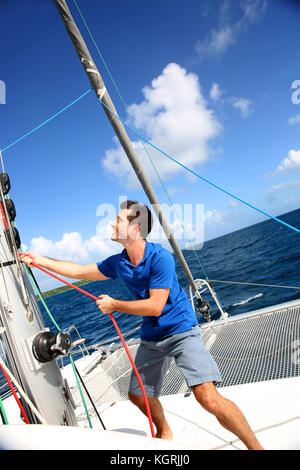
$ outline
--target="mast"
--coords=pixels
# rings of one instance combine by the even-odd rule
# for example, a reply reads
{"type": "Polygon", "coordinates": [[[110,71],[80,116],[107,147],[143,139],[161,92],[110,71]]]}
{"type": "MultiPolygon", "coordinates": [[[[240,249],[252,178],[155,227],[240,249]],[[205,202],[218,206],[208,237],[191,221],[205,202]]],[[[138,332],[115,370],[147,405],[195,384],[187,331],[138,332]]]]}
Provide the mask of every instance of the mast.
{"type": "Polygon", "coordinates": [[[209,320],[208,312],[209,308],[208,304],[202,300],[195,283],[195,281],[172,231],[170,226],[164,215],[156,195],[135,151],[123,125],[121,121],[114,116],[110,111],[117,115],[117,112],[105,86],[104,82],[96,66],[81,34],[72,16],[65,0],[55,0],[56,5],[82,65],[97,96],[105,105],[101,104],[138,178],[155,212],[167,238],[181,266],[190,286],[195,293],[198,301],[197,309],[209,320]]]}
{"type": "Polygon", "coordinates": [[[13,223],[17,213],[13,202],[9,197],[10,181],[8,176],[4,171],[0,173],[0,307],[0,335],[1,343],[10,371],[31,403],[32,403],[39,415],[32,412],[33,408],[24,402],[23,405],[30,424],[40,424],[39,416],[49,424],[58,425],[78,425],[77,420],[69,397],[67,393],[67,386],[55,361],[44,363],[35,357],[32,348],[35,338],[41,338],[43,334],[50,335],[46,330],[42,315],[36,300],[34,291],[28,273],[19,261],[17,251],[20,247],[21,243],[18,231],[13,223]]]}

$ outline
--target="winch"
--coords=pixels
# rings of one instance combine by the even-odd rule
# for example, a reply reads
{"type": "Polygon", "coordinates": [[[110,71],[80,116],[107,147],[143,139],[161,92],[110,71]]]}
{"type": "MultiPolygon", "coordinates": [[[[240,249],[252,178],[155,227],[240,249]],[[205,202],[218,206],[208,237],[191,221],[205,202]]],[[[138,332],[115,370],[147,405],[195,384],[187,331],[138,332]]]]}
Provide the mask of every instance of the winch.
{"type": "Polygon", "coordinates": [[[68,354],[72,347],[73,343],[71,335],[67,333],[61,331],[56,334],[49,331],[44,331],[37,334],[34,338],[32,344],[32,351],[34,356],[36,360],[42,363],[48,362],[60,355],[64,355],[68,354]]]}

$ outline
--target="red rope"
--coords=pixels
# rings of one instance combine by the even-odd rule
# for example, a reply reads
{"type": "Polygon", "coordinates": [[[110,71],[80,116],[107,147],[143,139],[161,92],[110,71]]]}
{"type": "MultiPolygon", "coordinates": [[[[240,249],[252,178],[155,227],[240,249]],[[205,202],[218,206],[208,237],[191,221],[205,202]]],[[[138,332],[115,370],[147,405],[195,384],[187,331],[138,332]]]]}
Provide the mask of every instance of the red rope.
{"type": "MultiPolygon", "coordinates": [[[[145,391],[143,384],[137,369],[130,352],[121,332],[112,314],[110,313],[110,317],[125,349],[132,366],[135,373],[141,389],[145,403],[146,410],[150,426],[151,432],[152,437],[155,437],[155,434],[151,414],[148,400],[145,391]]],[[[31,262],[31,265],[34,266],[49,275],[75,289],[84,294],[97,301],[99,298],[82,289],[71,283],[59,277],[40,266],[33,262],[31,262]]]]}
{"type": "Polygon", "coordinates": [[[3,367],[1,363],[0,362],[0,367],[3,373],[11,391],[19,407],[26,424],[30,424],[24,409],[14,389],[11,381],[6,371],[3,367]]]}

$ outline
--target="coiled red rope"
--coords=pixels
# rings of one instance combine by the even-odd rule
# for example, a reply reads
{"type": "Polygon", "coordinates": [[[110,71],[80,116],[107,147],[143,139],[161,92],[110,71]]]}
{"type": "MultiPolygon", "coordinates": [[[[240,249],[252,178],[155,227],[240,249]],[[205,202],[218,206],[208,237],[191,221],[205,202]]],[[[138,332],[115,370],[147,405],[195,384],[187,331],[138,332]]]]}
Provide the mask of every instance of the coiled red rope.
{"type": "MultiPolygon", "coordinates": [[[[116,321],[111,313],[109,315],[119,336],[127,354],[132,366],[135,373],[141,389],[144,400],[152,437],[155,437],[155,433],[153,424],[148,400],[145,391],[143,384],[138,371],[132,357],[127,345],[119,328],[116,321]]],[[[52,273],[40,266],[33,262],[30,264],[35,267],[58,280],[63,283],[97,301],[99,298],[67,281],[52,273]]]]}

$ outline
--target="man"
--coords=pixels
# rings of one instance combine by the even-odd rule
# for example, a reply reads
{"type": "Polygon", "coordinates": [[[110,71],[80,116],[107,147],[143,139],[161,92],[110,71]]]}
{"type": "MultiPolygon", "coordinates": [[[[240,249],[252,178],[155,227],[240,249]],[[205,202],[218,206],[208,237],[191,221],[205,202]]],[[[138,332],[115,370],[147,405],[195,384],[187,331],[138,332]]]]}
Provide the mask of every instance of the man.
{"type": "MultiPolygon", "coordinates": [[[[149,208],[135,201],[125,201],[121,204],[119,213],[113,225],[112,239],[125,247],[121,253],[114,255],[99,263],[94,263],[83,266],[71,262],[54,260],[31,252],[22,254],[20,259],[30,266],[32,261],[61,275],[77,279],[101,280],[118,278],[124,282],[137,300],[126,301],[114,299],[107,295],[101,295],[97,303],[99,309],[104,315],[117,311],[144,317],[140,333],[141,343],[137,352],[135,362],[142,380],[148,398],[152,419],[157,431],[156,438],[172,439],[173,434],[166,419],[159,398],[163,381],[172,357],[183,374],[197,401],[208,411],[213,414],[224,427],[238,436],[249,449],[262,449],[243,414],[236,405],[219,394],[215,385],[222,380],[217,366],[211,355],[204,347],[197,319],[185,292],[179,284],[175,270],[175,264],[172,255],[159,244],[149,243],[146,239],[152,227],[152,217],[149,208]]],[[[128,398],[146,415],[146,410],[143,397],[136,376],[132,373],[128,398]]]]}

